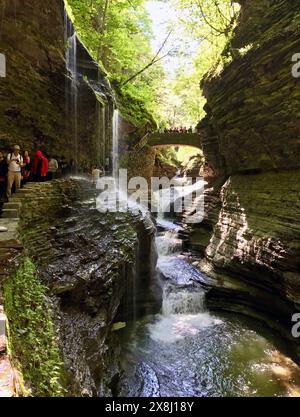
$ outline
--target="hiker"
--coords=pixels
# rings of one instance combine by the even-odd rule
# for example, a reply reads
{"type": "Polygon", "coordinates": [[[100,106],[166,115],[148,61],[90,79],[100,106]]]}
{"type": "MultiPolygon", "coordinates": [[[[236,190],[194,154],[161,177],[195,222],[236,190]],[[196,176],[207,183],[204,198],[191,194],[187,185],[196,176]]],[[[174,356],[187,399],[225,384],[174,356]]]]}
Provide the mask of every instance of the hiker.
{"type": "Polygon", "coordinates": [[[43,155],[41,151],[37,151],[34,158],[32,170],[34,182],[43,182],[46,180],[46,176],[48,171],[48,162],[47,158],[43,155]]]}
{"type": "Polygon", "coordinates": [[[56,174],[58,170],[59,167],[57,159],[55,157],[51,157],[49,158],[48,171],[47,176],[47,180],[50,181],[56,178],[56,174]]]}
{"type": "Polygon", "coordinates": [[[29,181],[31,173],[31,159],[28,151],[24,151],[23,156],[23,166],[21,170],[22,176],[22,182],[23,186],[27,182],[29,181]]]}
{"type": "Polygon", "coordinates": [[[1,152],[0,153],[0,202],[5,202],[6,198],[6,194],[7,180],[7,175],[8,169],[7,162],[6,162],[4,154],[1,152]]]}
{"type": "Polygon", "coordinates": [[[95,185],[96,185],[98,180],[100,177],[101,173],[102,173],[100,169],[98,169],[96,165],[93,165],[91,168],[92,183],[95,185]]]}
{"type": "Polygon", "coordinates": [[[22,177],[21,170],[23,166],[23,159],[21,155],[20,154],[20,146],[16,144],[13,148],[13,152],[9,153],[7,157],[8,170],[7,181],[7,198],[10,198],[13,185],[15,184],[16,190],[20,189],[21,185],[21,181],[22,177]]]}

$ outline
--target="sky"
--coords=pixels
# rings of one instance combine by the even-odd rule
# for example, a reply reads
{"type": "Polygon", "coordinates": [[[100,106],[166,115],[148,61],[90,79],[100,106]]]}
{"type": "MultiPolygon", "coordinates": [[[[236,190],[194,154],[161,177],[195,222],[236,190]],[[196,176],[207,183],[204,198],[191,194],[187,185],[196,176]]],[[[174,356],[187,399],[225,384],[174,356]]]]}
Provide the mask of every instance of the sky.
{"type": "Polygon", "coordinates": [[[152,28],[154,36],[152,43],[153,52],[156,53],[159,49],[164,41],[171,27],[173,31],[163,52],[167,52],[171,49],[174,48],[178,50],[184,50],[187,55],[174,56],[168,57],[161,62],[167,73],[169,80],[176,79],[176,71],[181,65],[185,66],[187,70],[191,67],[191,61],[197,50],[197,45],[195,41],[185,39],[182,26],[180,24],[180,12],[174,8],[172,1],[166,1],[162,2],[158,0],[146,1],[146,8],[152,20],[152,28]]]}

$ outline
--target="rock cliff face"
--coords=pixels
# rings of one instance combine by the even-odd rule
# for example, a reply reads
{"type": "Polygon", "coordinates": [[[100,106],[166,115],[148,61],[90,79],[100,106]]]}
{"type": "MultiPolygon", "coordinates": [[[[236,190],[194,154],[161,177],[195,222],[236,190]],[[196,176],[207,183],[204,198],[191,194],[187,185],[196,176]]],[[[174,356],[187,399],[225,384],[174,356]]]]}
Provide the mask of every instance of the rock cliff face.
{"type": "Polygon", "coordinates": [[[215,279],[216,289],[210,292],[213,305],[237,311],[248,312],[251,307],[268,314],[284,325],[286,335],[290,338],[291,315],[300,310],[300,260],[299,255],[300,245],[299,166],[300,134],[299,115],[300,79],[292,76],[292,56],[300,51],[299,30],[300,15],[299,5],[291,1],[254,0],[240,2],[242,7],[239,22],[230,46],[235,57],[219,75],[208,74],[202,84],[207,100],[207,118],[198,125],[205,137],[204,150],[206,158],[217,174],[219,185],[215,183],[214,191],[208,192],[206,219],[203,226],[193,230],[192,244],[205,251],[206,258],[202,263],[202,269],[215,279]],[[222,183],[219,202],[215,201],[220,189],[222,183]]]}
{"type": "Polygon", "coordinates": [[[0,148],[7,151],[12,144],[18,143],[25,149],[33,150],[40,147],[46,151],[69,158],[74,158],[75,122],[78,138],[78,160],[81,165],[88,161],[90,163],[100,156],[102,161],[110,155],[112,107],[112,91],[103,73],[99,69],[81,43],[77,40],[76,54],[77,67],[78,109],[72,108],[72,75],[68,69],[66,59],[67,39],[73,32],[72,24],[64,14],[64,4],[62,0],[54,0],[50,2],[42,2],[38,0],[18,0],[14,1],[2,0],[2,20],[0,32],[0,52],[5,54],[7,65],[6,77],[0,79],[0,148]],[[98,150],[100,142],[102,147],[98,150]]]}
{"type": "MultiPolygon", "coordinates": [[[[65,373],[65,385],[68,395],[89,396],[111,396],[120,373],[120,346],[117,332],[113,331],[115,321],[126,321],[132,319],[133,315],[146,314],[156,308],[154,300],[146,305],[142,302],[145,298],[145,292],[150,292],[150,278],[153,261],[151,256],[153,224],[128,213],[109,213],[101,214],[95,207],[95,190],[88,181],[61,180],[50,183],[30,184],[13,197],[22,202],[21,215],[19,226],[20,237],[25,249],[25,255],[31,259],[37,269],[39,281],[43,284],[48,305],[52,313],[56,335],[65,373]],[[137,275],[139,279],[135,282],[137,275]]],[[[16,329],[13,338],[22,338],[22,329],[16,329]]],[[[26,367],[35,361],[32,356],[28,362],[20,365],[26,367]]],[[[35,395],[39,395],[36,387],[32,387],[35,395]]],[[[28,342],[26,334],[23,340],[24,345],[28,342]]]]}
{"type": "Polygon", "coordinates": [[[204,149],[213,166],[227,176],[236,173],[272,169],[299,168],[299,157],[300,145],[299,141],[300,127],[298,122],[300,89],[300,79],[292,77],[292,56],[300,51],[299,30],[300,16],[299,5],[289,0],[256,0],[241,2],[242,9],[239,23],[230,46],[235,57],[229,65],[218,75],[209,74],[201,83],[208,101],[206,118],[200,125],[206,135],[204,149]]]}

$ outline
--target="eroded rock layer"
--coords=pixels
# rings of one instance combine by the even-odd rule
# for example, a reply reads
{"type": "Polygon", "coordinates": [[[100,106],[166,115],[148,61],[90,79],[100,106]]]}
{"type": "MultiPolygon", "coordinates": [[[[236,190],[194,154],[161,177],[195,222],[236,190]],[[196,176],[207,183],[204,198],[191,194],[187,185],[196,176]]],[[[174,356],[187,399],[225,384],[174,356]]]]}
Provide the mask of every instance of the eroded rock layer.
{"type": "Polygon", "coordinates": [[[92,396],[110,396],[114,391],[114,386],[117,382],[120,370],[120,345],[114,324],[119,321],[123,322],[148,313],[156,308],[154,297],[152,305],[148,296],[148,304],[143,303],[145,292],[149,293],[151,272],[153,262],[151,255],[153,228],[151,221],[141,220],[140,216],[124,213],[100,213],[96,208],[96,197],[95,190],[88,181],[60,180],[51,183],[37,184],[30,184],[16,196],[22,201],[21,217],[19,224],[20,237],[25,248],[25,253],[32,261],[37,269],[39,281],[45,285],[48,304],[51,308],[60,350],[66,375],[67,395],[92,396]]]}
{"type": "Polygon", "coordinates": [[[203,147],[207,162],[213,167],[218,182],[214,182],[214,190],[208,192],[206,217],[203,224],[194,229],[191,238],[193,246],[205,252],[205,259],[202,263],[202,269],[215,280],[209,295],[211,304],[218,307],[259,316],[259,312],[271,316],[274,324],[280,322],[285,336],[291,338],[291,316],[300,309],[300,266],[299,251],[300,247],[299,162],[300,141],[299,118],[300,79],[292,75],[292,56],[300,51],[299,33],[300,19],[299,5],[292,1],[253,0],[240,2],[242,7],[239,21],[232,40],[225,53],[231,51],[233,60],[219,74],[209,73],[202,82],[207,101],[207,117],[198,126],[205,137],[203,147]],[[210,204],[213,195],[214,205],[210,204]]]}
{"type": "Polygon", "coordinates": [[[74,90],[72,93],[72,74],[67,68],[66,50],[70,40],[66,39],[73,34],[73,28],[68,18],[64,13],[64,1],[54,0],[50,2],[42,2],[38,0],[2,0],[0,4],[2,20],[0,31],[0,51],[6,57],[6,76],[0,80],[0,146],[2,150],[8,151],[10,146],[16,143],[31,151],[35,148],[41,148],[47,152],[74,159],[74,147],[78,147],[78,161],[81,166],[100,159],[104,161],[110,154],[112,107],[112,91],[105,77],[78,39],[76,43],[77,97],[77,109],[74,108],[74,90]],[[101,141],[102,149],[98,149],[101,141]]]}
{"type": "Polygon", "coordinates": [[[200,125],[201,131],[205,132],[204,148],[207,158],[218,171],[226,175],[239,172],[258,170],[295,168],[299,166],[299,144],[300,127],[298,121],[299,115],[300,79],[292,76],[292,57],[300,51],[300,15],[298,2],[286,0],[255,0],[251,1],[243,1],[240,19],[229,49],[234,58],[218,76],[211,72],[201,83],[208,101],[206,108],[208,115],[200,125]]]}

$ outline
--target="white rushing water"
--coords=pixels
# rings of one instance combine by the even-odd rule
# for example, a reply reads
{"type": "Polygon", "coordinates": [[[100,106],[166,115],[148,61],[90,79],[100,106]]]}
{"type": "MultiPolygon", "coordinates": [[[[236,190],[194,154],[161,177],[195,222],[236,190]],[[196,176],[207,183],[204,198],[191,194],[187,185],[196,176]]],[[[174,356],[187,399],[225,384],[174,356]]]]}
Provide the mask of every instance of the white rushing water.
{"type": "Polygon", "coordinates": [[[166,213],[168,213],[172,210],[178,213],[189,212],[190,214],[188,218],[189,222],[196,223],[201,222],[204,214],[204,187],[207,183],[202,179],[200,179],[194,183],[191,183],[191,180],[184,177],[179,177],[178,175],[171,180],[171,185],[154,192],[152,197],[154,204],[157,208],[158,216],[158,221],[163,220],[166,213]],[[192,215],[195,211],[197,213],[192,215]]]}
{"type": "Polygon", "coordinates": [[[182,241],[177,233],[183,229],[170,220],[165,220],[160,218],[159,223],[160,227],[165,227],[165,230],[157,235],[156,240],[156,246],[158,257],[157,268],[167,280],[163,285],[163,296],[161,313],[155,322],[148,325],[150,337],[156,342],[173,343],[179,340],[187,337],[194,336],[209,326],[222,324],[221,320],[217,319],[208,313],[205,308],[205,292],[200,286],[196,284],[199,273],[199,271],[180,257],[182,249],[182,241]]]}
{"type": "Polygon", "coordinates": [[[78,78],[77,55],[77,36],[72,24],[68,17],[66,10],[65,12],[65,33],[66,55],[66,65],[69,72],[71,76],[71,83],[67,81],[66,86],[66,100],[67,114],[68,120],[72,120],[72,152],[73,158],[75,162],[75,166],[78,166],[78,78]]]}
{"type": "Polygon", "coordinates": [[[114,110],[113,117],[113,132],[112,161],[113,177],[117,179],[118,173],[119,151],[120,131],[120,114],[118,110],[114,110]]]}
{"type": "Polygon", "coordinates": [[[106,109],[107,108],[103,107],[101,109],[101,118],[100,125],[102,128],[102,152],[101,157],[103,168],[105,168],[106,162],[106,109]]]}
{"type": "Polygon", "coordinates": [[[103,145],[102,128],[102,107],[98,101],[97,104],[97,110],[96,137],[96,163],[98,167],[99,168],[102,164],[103,166],[102,149],[103,145]]]}

